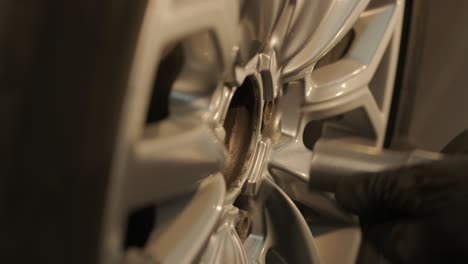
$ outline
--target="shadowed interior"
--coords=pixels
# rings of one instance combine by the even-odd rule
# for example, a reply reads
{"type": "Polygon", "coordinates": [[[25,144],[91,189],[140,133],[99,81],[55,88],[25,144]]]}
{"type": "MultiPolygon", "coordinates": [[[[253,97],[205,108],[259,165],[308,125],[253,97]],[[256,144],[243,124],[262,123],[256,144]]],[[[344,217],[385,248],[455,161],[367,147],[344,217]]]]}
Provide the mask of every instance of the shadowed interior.
{"type": "Polygon", "coordinates": [[[255,91],[256,87],[254,82],[249,78],[247,78],[242,85],[238,87],[232,99],[225,119],[224,126],[226,133],[226,137],[225,142],[228,153],[228,159],[226,165],[222,171],[228,185],[241,175],[246,167],[247,161],[251,155],[251,146],[255,143],[251,140],[255,134],[256,128],[256,115],[255,115],[257,107],[255,97],[255,91]]]}

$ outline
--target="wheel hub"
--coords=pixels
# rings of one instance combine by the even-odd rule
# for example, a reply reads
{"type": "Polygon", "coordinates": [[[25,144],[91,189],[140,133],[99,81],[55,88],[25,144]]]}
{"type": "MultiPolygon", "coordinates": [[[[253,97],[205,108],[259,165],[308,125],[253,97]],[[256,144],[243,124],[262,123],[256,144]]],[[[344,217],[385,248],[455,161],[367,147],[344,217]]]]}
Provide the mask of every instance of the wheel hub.
{"type": "Polygon", "coordinates": [[[263,176],[265,163],[269,158],[272,146],[272,142],[276,140],[279,133],[278,128],[280,116],[277,110],[277,103],[280,99],[281,91],[280,72],[277,66],[275,52],[257,54],[244,66],[235,66],[235,82],[227,85],[229,96],[215,92],[213,100],[215,107],[211,107],[216,115],[225,116],[221,120],[225,132],[224,139],[228,155],[226,164],[222,172],[227,182],[229,202],[233,202],[243,189],[246,194],[254,195],[258,189],[263,176]],[[224,99],[224,104],[218,103],[224,99]]]}

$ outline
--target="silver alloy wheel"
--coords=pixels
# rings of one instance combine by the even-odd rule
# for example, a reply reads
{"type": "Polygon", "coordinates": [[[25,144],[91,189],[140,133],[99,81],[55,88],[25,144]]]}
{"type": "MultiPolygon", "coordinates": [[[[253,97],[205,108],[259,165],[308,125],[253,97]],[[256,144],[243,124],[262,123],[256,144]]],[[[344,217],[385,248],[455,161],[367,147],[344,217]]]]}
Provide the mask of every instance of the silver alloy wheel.
{"type": "Polygon", "coordinates": [[[360,238],[359,228],[352,227],[336,232],[316,232],[296,206],[296,202],[352,223],[354,219],[339,210],[329,196],[307,192],[307,184],[311,162],[328,162],[333,154],[317,155],[331,144],[336,151],[350,145],[364,146],[374,151],[382,148],[392,92],[399,47],[403,9],[403,0],[329,0],[325,1],[251,0],[209,0],[189,1],[149,0],[144,17],[131,71],[124,109],[121,116],[118,145],[114,154],[113,173],[106,210],[101,258],[103,263],[114,263],[124,260],[130,263],[189,263],[195,261],[206,263],[262,263],[269,260],[316,263],[352,263],[356,259],[360,238]],[[158,211],[156,224],[144,246],[123,248],[129,212],[151,204],[156,204],[158,211]],[[168,117],[156,122],[147,122],[152,96],[160,87],[161,80],[168,79],[171,72],[177,77],[170,85],[168,117]],[[160,71],[163,67],[172,68],[175,51],[183,51],[183,64],[179,75],[177,70],[160,71]],[[316,140],[310,140],[312,131],[319,131],[316,140]],[[341,53],[335,51],[339,45],[345,46],[341,53]]]}

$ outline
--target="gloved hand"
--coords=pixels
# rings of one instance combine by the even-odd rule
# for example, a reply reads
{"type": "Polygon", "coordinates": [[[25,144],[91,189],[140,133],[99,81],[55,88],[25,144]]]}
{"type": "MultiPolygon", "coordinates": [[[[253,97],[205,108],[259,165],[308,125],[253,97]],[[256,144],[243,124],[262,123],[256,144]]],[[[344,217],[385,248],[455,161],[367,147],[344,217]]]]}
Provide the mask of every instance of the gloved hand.
{"type": "MultiPolygon", "coordinates": [[[[375,173],[369,173],[343,178],[337,186],[336,199],[340,205],[359,216],[364,237],[386,257],[394,263],[468,263],[468,157],[458,156],[448,157],[444,160],[375,173]]],[[[458,137],[446,148],[458,154],[465,153],[457,142],[467,142],[468,134],[458,137]]]]}

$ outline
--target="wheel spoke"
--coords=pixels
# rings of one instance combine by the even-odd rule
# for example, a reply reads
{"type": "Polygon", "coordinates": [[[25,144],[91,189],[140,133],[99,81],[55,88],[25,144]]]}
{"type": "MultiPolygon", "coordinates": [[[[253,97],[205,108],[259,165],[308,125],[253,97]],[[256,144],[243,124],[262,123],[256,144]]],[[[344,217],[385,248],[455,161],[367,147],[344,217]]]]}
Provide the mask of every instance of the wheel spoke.
{"type": "Polygon", "coordinates": [[[375,133],[378,137],[383,135],[385,128],[385,117],[378,107],[374,98],[370,91],[367,87],[362,88],[357,91],[346,96],[341,96],[332,100],[320,103],[307,105],[303,107],[303,111],[307,113],[310,119],[316,120],[320,119],[324,119],[350,112],[356,109],[363,109],[365,116],[360,115],[357,119],[361,120],[356,122],[358,127],[366,131],[370,130],[374,131],[368,133],[375,133]],[[370,122],[369,126],[366,122],[370,122]]]}
{"type": "MultiPolygon", "coordinates": [[[[287,79],[300,74],[314,63],[334,46],[347,32],[353,25],[367,5],[370,0],[355,0],[349,1],[329,0],[327,1],[304,1],[296,16],[294,23],[291,27],[291,36],[288,43],[285,43],[284,50],[287,63],[283,73],[287,79]],[[313,22],[316,26],[308,27],[303,24],[309,25],[313,22]]],[[[286,61],[281,62],[286,63],[286,61]]]]}
{"type": "Polygon", "coordinates": [[[371,80],[380,62],[394,31],[400,8],[396,9],[396,5],[389,5],[384,7],[364,13],[354,27],[356,34],[355,39],[347,55],[342,60],[315,70],[310,77],[310,82],[306,92],[306,100],[310,103],[316,103],[332,99],[340,96],[344,96],[357,89],[364,88],[371,80]]]}
{"type": "Polygon", "coordinates": [[[225,183],[222,175],[218,174],[205,179],[202,183],[188,205],[173,222],[162,230],[156,230],[151,236],[144,251],[145,255],[150,257],[156,263],[188,263],[192,262],[202,249],[210,237],[221,214],[225,193],[225,183]]]}
{"type": "Polygon", "coordinates": [[[359,227],[347,227],[343,228],[340,228],[324,234],[315,237],[315,242],[325,264],[326,263],[330,263],[351,264],[356,263],[358,256],[361,243],[362,234],[359,227]]]}
{"type": "Polygon", "coordinates": [[[248,262],[241,240],[236,231],[236,220],[239,210],[233,206],[229,206],[224,211],[223,215],[217,229],[211,237],[206,248],[207,248],[202,257],[200,263],[220,263],[229,259],[230,262],[238,264],[247,264],[248,262]]]}
{"type": "Polygon", "coordinates": [[[259,52],[262,47],[262,43],[267,43],[273,31],[277,21],[286,4],[287,0],[260,0],[258,1],[244,1],[244,4],[242,8],[243,13],[241,19],[241,33],[240,46],[241,64],[244,64],[250,60],[253,56],[259,52]]]}
{"type": "Polygon", "coordinates": [[[187,118],[173,118],[159,123],[147,129],[142,139],[135,146],[127,174],[128,174],[126,186],[127,200],[131,208],[137,206],[173,196],[194,187],[199,180],[222,169],[226,155],[224,145],[214,133],[212,128],[203,123],[197,123],[197,119],[187,118]]]}
{"type": "Polygon", "coordinates": [[[388,70],[378,73],[385,76],[382,83],[373,83],[377,70],[382,63],[386,66],[381,69],[386,69],[390,65],[395,64],[397,56],[400,30],[397,26],[402,18],[402,3],[398,1],[395,3],[386,5],[373,9],[368,10],[362,14],[354,26],[355,34],[355,39],[346,56],[334,63],[321,67],[305,77],[305,104],[302,111],[307,112],[311,119],[322,119],[347,113],[356,109],[361,109],[365,114],[358,117],[352,117],[356,126],[353,130],[361,130],[375,138],[377,146],[382,146],[384,138],[392,89],[387,80],[393,79],[395,72],[388,70]],[[393,36],[393,42],[389,48],[389,44],[393,36]],[[388,54],[383,61],[384,54],[388,54]]]}
{"type": "Polygon", "coordinates": [[[269,171],[275,176],[281,176],[283,172],[301,181],[307,182],[308,181],[310,165],[310,160],[312,156],[312,152],[304,146],[304,144],[298,140],[293,143],[289,144],[281,149],[276,151],[275,152],[270,162],[269,167],[269,171]]]}
{"type": "Polygon", "coordinates": [[[235,33],[239,15],[239,1],[217,0],[201,0],[197,1],[179,1],[181,2],[166,1],[164,7],[160,6],[166,11],[155,10],[158,14],[163,16],[160,27],[166,36],[157,36],[170,42],[192,33],[208,29],[214,33],[220,49],[220,55],[224,68],[232,63],[233,57],[232,49],[238,38],[235,33]]]}
{"type": "Polygon", "coordinates": [[[252,233],[244,243],[249,261],[255,263],[265,263],[265,259],[268,254],[272,259],[277,254],[288,263],[321,263],[319,255],[314,242],[313,237],[303,217],[291,199],[274,183],[270,179],[265,179],[256,198],[250,202],[250,210],[252,213],[252,233]]]}

